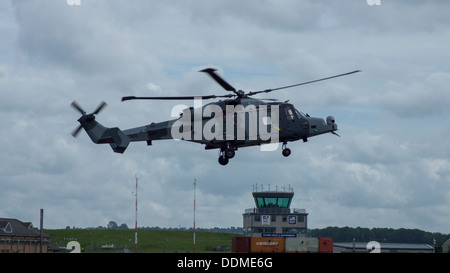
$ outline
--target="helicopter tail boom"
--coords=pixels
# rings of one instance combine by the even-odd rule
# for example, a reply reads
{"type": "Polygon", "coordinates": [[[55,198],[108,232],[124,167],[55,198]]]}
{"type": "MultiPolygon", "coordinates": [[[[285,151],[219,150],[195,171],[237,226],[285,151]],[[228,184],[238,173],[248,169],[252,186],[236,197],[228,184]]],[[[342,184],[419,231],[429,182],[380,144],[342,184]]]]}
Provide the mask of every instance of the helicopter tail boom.
{"type": "Polygon", "coordinates": [[[131,141],[129,137],[123,133],[120,129],[116,127],[112,128],[108,128],[95,121],[95,117],[89,117],[82,116],[78,121],[80,122],[81,126],[86,132],[92,141],[97,144],[104,144],[109,143],[114,152],[119,153],[123,153],[126,149],[131,141]]]}
{"type": "Polygon", "coordinates": [[[118,127],[110,128],[105,127],[99,123],[95,119],[95,115],[99,113],[107,104],[103,101],[92,114],[88,114],[74,101],[71,105],[78,111],[83,115],[77,121],[81,124],[73,131],[72,136],[77,137],[82,128],[84,129],[92,141],[97,144],[102,144],[109,143],[114,152],[119,153],[123,153],[126,149],[131,141],[129,137],[123,133],[118,127]]]}
{"type": "Polygon", "coordinates": [[[110,145],[114,152],[119,153],[123,153],[126,149],[128,146],[130,142],[130,138],[122,132],[119,128],[115,127],[116,128],[110,128],[106,131],[110,136],[111,139],[112,137],[113,142],[109,142],[110,145]]]}

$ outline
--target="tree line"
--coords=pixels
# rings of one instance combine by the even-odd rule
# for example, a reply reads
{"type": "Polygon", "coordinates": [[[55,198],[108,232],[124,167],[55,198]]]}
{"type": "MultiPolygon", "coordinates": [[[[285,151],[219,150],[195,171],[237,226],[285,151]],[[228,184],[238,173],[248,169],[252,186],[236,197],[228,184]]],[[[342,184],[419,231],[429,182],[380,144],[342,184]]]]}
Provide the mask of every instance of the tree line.
{"type": "Polygon", "coordinates": [[[437,232],[428,232],[417,229],[408,229],[402,228],[398,229],[388,228],[366,228],[358,227],[354,228],[350,227],[330,227],[332,226],[320,229],[311,229],[308,234],[313,237],[332,237],[335,242],[351,242],[354,240],[357,242],[363,242],[376,241],[382,243],[408,243],[427,244],[431,245],[435,244],[440,246],[448,239],[450,238],[450,234],[444,234],[437,232]]]}
{"type": "MultiPolygon", "coordinates": [[[[408,243],[425,244],[441,246],[444,242],[450,238],[450,234],[444,234],[437,232],[429,232],[417,229],[411,229],[401,228],[397,229],[389,228],[382,228],[344,227],[329,226],[325,228],[311,229],[308,230],[307,235],[313,237],[332,237],[334,242],[352,242],[353,240],[357,242],[363,242],[376,241],[382,243],[408,243]]],[[[226,228],[218,227],[213,228],[197,228],[196,231],[200,231],[224,233],[243,234],[243,227],[230,227],[226,228]]],[[[127,225],[125,224],[118,225],[115,221],[110,221],[106,227],[88,228],[89,229],[129,229],[127,225]]],[[[138,227],[138,229],[165,230],[175,230],[192,231],[193,227],[187,228],[183,227],[173,228],[162,228],[157,226],[155,227],[138,227]]],[[[66,227],[66,229],[70,229],[70,227],[66,227]]]]}

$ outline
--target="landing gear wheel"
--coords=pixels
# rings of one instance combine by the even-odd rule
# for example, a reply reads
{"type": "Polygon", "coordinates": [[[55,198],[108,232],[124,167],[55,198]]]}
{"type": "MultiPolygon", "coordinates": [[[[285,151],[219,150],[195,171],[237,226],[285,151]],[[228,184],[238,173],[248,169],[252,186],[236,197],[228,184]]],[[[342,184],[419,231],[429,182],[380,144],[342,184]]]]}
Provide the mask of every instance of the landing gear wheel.
{"type": "Polygon", "coordinates": [[[286,147],[287,143],[288,142],[283,142],[282,148],[283,150],[282,149],[282,154],[284,157],[288,157],[291,153],[291,150],[290,149],[286,147]]]}
{"type": "Polygon", "coordinates": [[[229,159],[227,157],[219,156],[218,161],[221,165],[227,165],[229,161],[229,159]]]}
{"type": "Polygon", "coordinates": [[[284,157],[288,157],[291,153],[291,150],[288,148],[284,148],[286,149],[283,149],[282,153],[284,157]]]}
{"type": "Polygon", "coordinates": [[[225,157],[229,159],[233,158],[235,155],[235,151],[231,148],[227,148],[225,151],[225,157]]]}

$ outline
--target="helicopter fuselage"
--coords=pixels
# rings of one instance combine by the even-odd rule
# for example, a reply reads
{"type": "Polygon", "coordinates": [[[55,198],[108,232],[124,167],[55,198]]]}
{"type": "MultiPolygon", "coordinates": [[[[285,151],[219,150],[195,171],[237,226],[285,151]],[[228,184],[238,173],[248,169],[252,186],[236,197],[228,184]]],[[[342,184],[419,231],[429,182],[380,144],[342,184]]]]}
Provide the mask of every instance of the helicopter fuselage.
{"type": "MultiPolygon", "coordinates": [[[[327,121],[321,118],[312,117],[297,110],[292,104],[284,102],[266,102],[262,100],[250,98],[243,98],[239,99],[225,99],[196,108],[191,107],[184,109],[179,118],[122,131],[133,141],[146,141],[149,146],[155,140],[172,139],[181,140],[204,144],[206,149],[219,149],[223,152],[229,151],[228,155],[234,155],[234,151],[240,147],[244,147],[274,143],[283,143],[283,151],[287,142],[296,141],[302,139],[305,143],[309,137],[336,131],[337,127],[332,116],[327,117],[327,121]]],[[[288,152],[283,152],[284,156],[288,152]]]]}
{"type": "Polygon", "coordinates": [[[246,93],[241,90],[237,90],[216,73],[216,69],[209,68],[199,71],[206,73],[227,91],[233,92],[225,95],[219,95],[168,97],[137,97],[133,96],[123,97],[122,101],[139,99],[150,100],[194,100],[194,107],[185,108],[177,119],[154,123],[122,131],[118,127],[110,128],[105,127],[96,121],[95,117],[104,107],[106,103],[101,103],[93,113],[87,114],[75,101],[71,105],[83,115],[78,119],[80,124],[72,134],[75,138],[83,128],[95,144],[109,144],[115,153],[123,153],[131,142],[144,141],[151,146],[153,141],[171,139],[189,141],[205,145],[205,149],[219,149],[219,163],[225,166],[234,155],[237,148],[260,145],[262,150],[268,150],[263,148],[264,144],[282,143],[282,153],[286,158],[292,152],[286,147],[287,143],[299,140],[307,141],[311,137],[327,133],[331,133],[336,135],[337,127],[333,116],[328,116],[325,121],[323,118],[312,117],[299,111],[291,103],[272,100],[255,99],[250,97],[255,95],[331,79],[360,72],[359,70],[292,85],[246,93]],[[203,105],[201,99],[215,99],[217,98],[230,98],[203,105]]]}

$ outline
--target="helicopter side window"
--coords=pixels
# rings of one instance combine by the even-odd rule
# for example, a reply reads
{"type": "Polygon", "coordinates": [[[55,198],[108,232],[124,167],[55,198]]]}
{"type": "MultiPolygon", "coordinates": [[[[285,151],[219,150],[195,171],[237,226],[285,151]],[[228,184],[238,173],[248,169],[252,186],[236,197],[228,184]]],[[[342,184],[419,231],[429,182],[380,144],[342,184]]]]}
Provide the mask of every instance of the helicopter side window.
{"type": "Polygon", "coordinates": [[[286,119],[289,120],[294,120],[294,112],[291,106],[286,106],[285,109],[286,119]]]}

